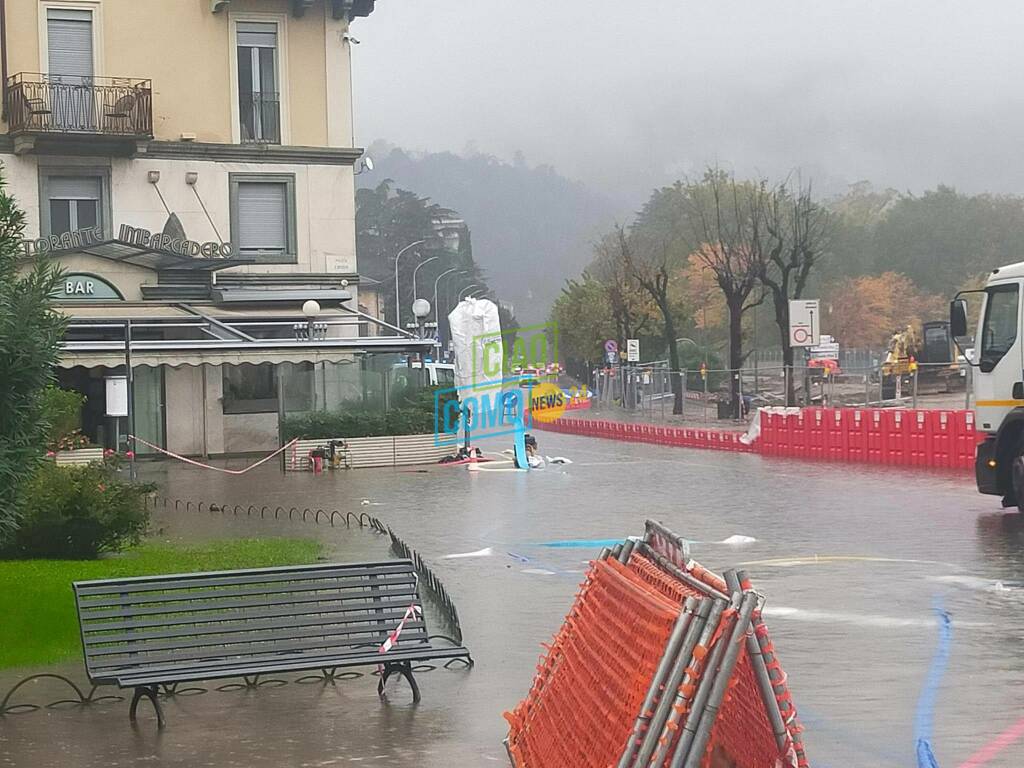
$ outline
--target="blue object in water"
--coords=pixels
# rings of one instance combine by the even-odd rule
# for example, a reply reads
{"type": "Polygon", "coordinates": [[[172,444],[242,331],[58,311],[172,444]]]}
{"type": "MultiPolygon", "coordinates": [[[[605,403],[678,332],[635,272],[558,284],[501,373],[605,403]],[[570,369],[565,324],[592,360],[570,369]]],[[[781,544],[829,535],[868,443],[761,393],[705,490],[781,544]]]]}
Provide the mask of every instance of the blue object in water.
{"type": "Polygon", "coordinates": [[[625,537],[617,539],[570,540],[546,542],[539,544],[539,546],[551,548],[594,548],[611,547],[623,543],[625,537]]]}

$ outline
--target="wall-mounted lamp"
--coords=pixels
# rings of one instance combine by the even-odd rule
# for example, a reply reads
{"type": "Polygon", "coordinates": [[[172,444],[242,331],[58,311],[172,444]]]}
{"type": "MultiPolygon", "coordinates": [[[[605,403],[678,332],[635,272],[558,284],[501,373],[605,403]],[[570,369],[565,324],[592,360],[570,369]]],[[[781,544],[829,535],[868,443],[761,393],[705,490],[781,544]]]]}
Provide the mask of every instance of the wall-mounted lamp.
{"type": "Polygon", "coordinates": [[[147,176],[148,182],[152,184],[156,184],[160,181],[161,175],[160,171],[156,170],[149,170],[147,176]]]}
{"type": "Polygon", "coordinates": [[[186,184],[190,186],[194,186],[197,182],[198,178],[198,173],[193,171],[185,173],[185,180],[186,184]]]}

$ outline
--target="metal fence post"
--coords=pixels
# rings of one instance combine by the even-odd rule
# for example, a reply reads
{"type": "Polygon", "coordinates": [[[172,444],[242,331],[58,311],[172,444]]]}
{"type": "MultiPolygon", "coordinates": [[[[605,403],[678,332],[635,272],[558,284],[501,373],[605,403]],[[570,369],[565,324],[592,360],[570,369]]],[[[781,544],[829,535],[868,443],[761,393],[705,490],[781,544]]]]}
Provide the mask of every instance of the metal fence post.
{"type": "Polygon", "coordinates": [[[916,409],[918,404],[918,368],[915,367],[915,370],[913,371],[912,390],[912,407],[916,409]]]}

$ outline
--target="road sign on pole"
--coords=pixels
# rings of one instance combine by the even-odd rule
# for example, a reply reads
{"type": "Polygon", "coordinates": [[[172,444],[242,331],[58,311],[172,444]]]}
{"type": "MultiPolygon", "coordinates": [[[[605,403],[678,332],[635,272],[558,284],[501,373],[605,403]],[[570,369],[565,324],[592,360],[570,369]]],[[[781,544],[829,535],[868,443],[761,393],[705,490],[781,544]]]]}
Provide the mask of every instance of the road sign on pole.
{"type": "Polygon", "coordinates": [[[820,317],[819,300],[790,300],[789,305],[789,339],[791,347],[811,347],[818,346],[820,338],[820,317]]]}
{"type": "Polygon", "coordinates": [[[627,362],[640,362],[640,346],[639,339],[627,339],[626,343],[627,347],[627,362]]]}

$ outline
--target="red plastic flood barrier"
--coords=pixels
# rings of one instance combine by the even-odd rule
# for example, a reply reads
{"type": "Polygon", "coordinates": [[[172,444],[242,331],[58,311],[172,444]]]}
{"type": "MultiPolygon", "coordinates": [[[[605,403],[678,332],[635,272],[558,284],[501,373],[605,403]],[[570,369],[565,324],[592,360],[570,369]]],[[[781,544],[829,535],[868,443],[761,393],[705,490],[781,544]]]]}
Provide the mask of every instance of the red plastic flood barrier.
{"type": "Polygon", "coordinates": [[[754,449],[765,454],[805,458],[824,458],[835,461],[865,462],[898,466],[918,466],[960,468],[973,468],[976,444],[984,437],[976,431],[973,412],[905,409],[846,409],[810,408],[797,413],[782,414],[761,412],[761,437],[754,449]]]}

